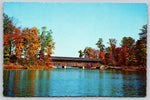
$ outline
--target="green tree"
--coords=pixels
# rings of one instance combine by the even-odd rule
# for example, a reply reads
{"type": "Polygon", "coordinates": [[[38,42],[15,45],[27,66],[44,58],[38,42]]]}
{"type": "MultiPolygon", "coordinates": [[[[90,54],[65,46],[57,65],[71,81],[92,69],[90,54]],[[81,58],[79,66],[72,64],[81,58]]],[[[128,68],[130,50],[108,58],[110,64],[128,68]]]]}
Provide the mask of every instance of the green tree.
{"type": "Polygon", "coordinates": [[[116,44],[117,40],[113,38],[109,39],[109,42],[107,42],[110,46],[111,47],[107,47],[106,50],[107,51],[113,53],[115,53],[116,44]]]}
{"type": "Polygon", "coordinates": [[[133,45],[134,47],[135,40],[131,37],[123,37],[122,42],[121,40],[121,45],[122,47],[126,45],[127,43],[130,50],[131,48],[132,50],[133,45]]]}
{"type": "Polygon", "coordinates": [[[84,52],[84,56],[85,58],[89,58],[91,56],[89,55],[92,50],[92,48],[90,47],[85,47],[84,52]]]}
{"type": "Polygon", "coordinates": [[[113,38],[109,39],[108,45],[109,44],[110,45],[110,49],[112,57],[112,64],[115,65],[116,63],[116,58],[117,54],[116,53],[116,44],[117,40],[113,38]]]}
{"type": "Polygon", "coordinates": [[[10,48],[9,46],[11,45],[6,45],[4,51],[4,63],[8,63],[10,59],[9,60],[10,54],[9,56],[10,48]]]}
{"type": "Polygon", "coordinates": [[[138,61],[136,62],[140,65],[142,65],[146,66],[147,55],[146,48],[146,39],[140,39],[142,40],[138,40],[136,43],[136,58],[138,61]]]}
{"type": "Polygon", "coordinates": [[[140,37],[140,39],[146,38],[147,36],[147,25],[143,25],[142,29],[140,29],[141,31],[141,33],[139,33],[140,37]]]}
{"type": "Polygon", "coordinates": [[[135,66],[136,59],[134,51],[135,41],[132,37],[123,37],[121,41],[121,45],[123,52],[123,58],[126,66],[127,65],[133,65],[134,64],[135,66]]]}
{"type": "Polygon", "coordinates": [[[104,46],[102,38],[99,38],[99,39],[96,44],[97,46],[100,50],[101,51],[103,51],[105,46],[104,46]]]}
{"type": "Polygon", "coordinates": [[[122,49],[126,51],[123,51],[123,53],[127,56],[123,57],[126,58],[125,63],[126,61],[126,65],[131,65],[135,64],[136,60],[135,53],[134,52],[135,40],[131,37],[123,37],[122,41],[121,42],[122,49]],[[126,48],[128,49],[125,49],[126,48]]]}
{"type": "Polygon", "coordinates": [[[84,52],[81,51],[83,50],[79,50],[78,53],[79,53],[79,57],[82,58],[84,56],[84,52]]]}
{"type": "Polygon", "coordinates": [[[143,25],[142,29],[139,29],[143,32],[139,33],[140,37],[140,41],[139,39],[136,43],[136,51],[135,49],[136,54],[137,64],[141,65],[146,66],[147,54],[146,50],[147,52],[147,45],[146,47],[147,40],[146,36],[147,38],[147,25],[143,25]]]}
{"type": "Polygon", "coordinates": [[[15,24],[14,26],[13,19],[9,17],[7,17],[9,16],[4,13],[3,16],[4,17],[3,22],[3,32],[4,36],[3,34],[3,39],[4,45],[3,43],[4,47],[3,49],[4,53],[4,60],[5,62],[5,57],[9,63],[9,58],[11,55],[12,50],[13,46],[13,36],[12,36],[15,29],[15,24]]]}
{"type": "Polygon", "coordinates": [[[131,54],[129,56],[129,65],[136,65],[137,64],[136,53],[135,51],[136,49],[134,46],[131,51],[131,54]]]}
{"type": "Polygon", "coordinates": [[[109,39],[108,45],[109,43],[110,47],[112,45],[116,45],[117,40],[113,38],[109,39]]]}
{"type": "Polygon", "coordinates": [[[6,34],[12,34],[15,28],[13,21],[13,18],[9,17],[7,17],[9,16],[4,13],[3,16],[4,17],[3,22],[3,33],[6,34]]]}
{"type": "Polygon", "coordinates": [[[110,53],[112,51],[111,48],[112,47],[107,47],[106,46],[105,51],[110,53]]]}
{"type": "Polygon", "coordinates": [[[108,44],[111,46],[107,48],[108,52],[110,49],[111,53],[115,54],[115,52],[116,44],[117,40],[113,38],[109,39],[109,40],[108,44]]]}
{"type": "Polygon", "coordinates": [[[50,61],[50,59],[49,59],[51,55],[51,54],[55,53],[53,51],[55,48],[55,43],[52,38],[52,32],[53,34],[52,30],[47,31],[46,29],[48,29],[46,27],[42,27],[41,30],[41,34],[39,31],[40,39],[41,48],[40,51],[40,58],[43,58],[41,59],[46,60],[45,56],[43,55],[47,55],[47,61],[50,61]]]}

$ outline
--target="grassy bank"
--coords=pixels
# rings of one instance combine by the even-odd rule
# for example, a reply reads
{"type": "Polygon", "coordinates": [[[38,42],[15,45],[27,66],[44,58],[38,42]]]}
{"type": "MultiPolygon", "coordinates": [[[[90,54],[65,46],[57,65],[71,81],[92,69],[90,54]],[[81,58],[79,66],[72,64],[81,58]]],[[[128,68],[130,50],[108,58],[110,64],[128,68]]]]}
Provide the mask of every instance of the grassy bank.
{"type": "MultiPolygon", "coordinates": [[[[46,69],[47,70],[57,68],[55,66],[51,65],[43,65],[45,64],[41,65],[28,65],[30,64],[26,65],[23,66],[19,64],[10,63],[8,64],[4,64],[3,66],[5,71],[6,70],[21,70],[25,69],[36,70],[42,70],[46,69]]],[[[146,71],[146,66],[106,66],[104,65],[100,68],[98,69],[102,70],[112,69],[116,70],[131,71],[146,71]]],[[[91,69],[97,69],[96,67],[92,67],[91,69]]]]}
{"type": "Polygon", "coordinates": [[[146,66],[107,66],[106,70],[107,69],[113,69],[117,70],[130,71],[146,71],[146,66]]]}
{"type": "Polygon", "coordinates": [[[45,70],[57,68],[55,66],[49,65],[50,66],[44,65],[28,65],[30,64],[26,65],[23,66],[19,64],[10,63],[8,64],[4,64],[3,67],[4,70],[18,70],[27,69],[38,70],[42,70],[47,69],[45,70]]]}

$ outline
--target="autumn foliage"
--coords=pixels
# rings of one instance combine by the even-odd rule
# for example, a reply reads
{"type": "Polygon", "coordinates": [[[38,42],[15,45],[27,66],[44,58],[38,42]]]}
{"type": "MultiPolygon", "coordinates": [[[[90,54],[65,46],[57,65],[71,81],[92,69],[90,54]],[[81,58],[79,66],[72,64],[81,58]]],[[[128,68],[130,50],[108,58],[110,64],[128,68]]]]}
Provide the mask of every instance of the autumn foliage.
{"type": "Polygon", "coordinates": [[[21,28],[17,28],[13,25],[13,21],[7,16],[5,14],[4,19],[4,35],[3,39],[4,51],[4,63],[10,63],[8,62],[18,63],[22,65],[26,65],[25,64],[29,66],[32,65],[36,65],[41,64],[45,65],[49,67],[49,66],[51,62],[51,58],[50,58],[54,48],[55,42],[53,42],[51,34],[52,32],[52,30],[50,34],[46,34],[45,37],[47,37],[45,40],[46,44],[45,45],[47,46],[43,47],[42,40],[44,38],[40,36],[42,35],[40,32],[36,27],[30,28],[28,28],[21,30],[21,28]],[[5,22],[7,22],[6,24],[5,26],[5,22]],[[42,55],[43,57],[39,56],[42,55]],[[10,22],[12,23],[7,23],[10,22]],[[6,25],[9,24],[11,25],[6,25]],[[11,27],[14,26],[13,28],[11,27]],[[43,50],[45,51],[42,51],[43,50]]]}
{"type": "Polygon", "coordinates": [[[136,41],[131,37],[123,37],[121,42],[121,46],[119,47],[116,46],[116,39],[109,39],[109,40],[108,44],[111,46],[104,48],[106,46],[104,46],[102,38],[99,38],[98,42],[96,44],[99,49],[100,50],[96,50],[90,47],[86,47],[84,50],[84,54],[85,58],[90,58],[101,59],[103,64],[107,65],[124,66],[146,66],[146,60],[147,60],[146,56],[147,56],[146,50],[146,46],[147,38],[146,40],[147,32],[147,27],[145,24],[142,29],[141,28],[142,33],[139,33],[140,37],[140,39],[136,41]]]}

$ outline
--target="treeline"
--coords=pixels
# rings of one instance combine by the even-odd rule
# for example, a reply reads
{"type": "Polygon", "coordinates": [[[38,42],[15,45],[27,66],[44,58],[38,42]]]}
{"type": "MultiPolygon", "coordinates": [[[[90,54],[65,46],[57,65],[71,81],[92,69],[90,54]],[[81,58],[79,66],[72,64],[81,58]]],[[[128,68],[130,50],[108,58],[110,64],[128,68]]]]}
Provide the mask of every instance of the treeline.
{"type": "Polygon", "coordinates": [[[142,30],[141,28],[141,33],[139,33],[140,39],[136,41],[131,37],[123,37],[121,41],[120,47],[118,47],[116,46],[117,40],[115,39],[109,39],[109,40],[108,44],[111,46],[105,47],[104,43],[103,45],[103,39],[101,38],[100,37],[96,44],[99,49],[100,50],[96,50],[90,47],[87,47],[83,50],[85,51],[79,50],[78,52],[80,57],[90,58],[101,59],[103,64],[105,65],[122,66],[146,66],[147,55],[146,50],[146,46],[147,38],[146,40],[147,34],[147,25],[143,25],[142,30]]]}
{"type": "Polygon", "coordinates": [[[23,29],[19,27],[16,27],[14,23],[12,18],[8,17],[5,13],[4,15],[3,24],[3,34],[4,32],[3,40],[3,44],[4,60],[4,64],[13,63],[17,63],[23,65],[27,64],[28,65],[36,65],[36,64],[40,65],[44,64],[48,66],[49,66],[51,60],[50,58],[52,53],[55,48],[55,43],[52,38],[52,30],[49,30],[47,31],[46,27],[42,27],[40,32],[36,27],[30,28],[25,28],[23,29]]]}

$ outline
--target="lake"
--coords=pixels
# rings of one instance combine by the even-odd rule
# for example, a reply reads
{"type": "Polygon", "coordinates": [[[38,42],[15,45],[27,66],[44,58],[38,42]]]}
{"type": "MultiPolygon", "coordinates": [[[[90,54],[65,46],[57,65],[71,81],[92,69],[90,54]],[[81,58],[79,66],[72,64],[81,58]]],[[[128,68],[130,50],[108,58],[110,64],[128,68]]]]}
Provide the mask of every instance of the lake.
{"type": "Polygon", "coordinates": [[[78,68],[69,68],[65,69],[59,68],[60,69],[40,70],[5,70],[3,73],[4,81],[4,85],[3,83],[4,88],[3,92],[4,96],[40,96],[44,97],[53,96],[105,96],[134,97],[142,97],[146,96],[146,74],[142,72],[141,73],[133,72],[127,72],[112,70],[101,70],[95,69],[97,70],[83,69],[85,70],[78,68]]]}

